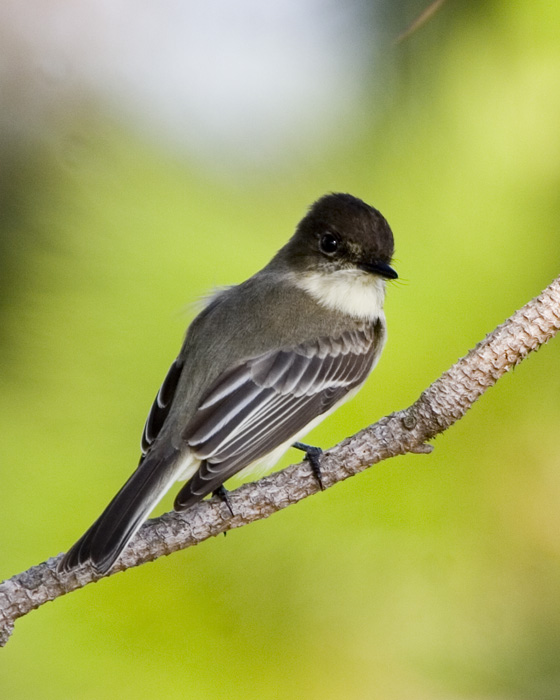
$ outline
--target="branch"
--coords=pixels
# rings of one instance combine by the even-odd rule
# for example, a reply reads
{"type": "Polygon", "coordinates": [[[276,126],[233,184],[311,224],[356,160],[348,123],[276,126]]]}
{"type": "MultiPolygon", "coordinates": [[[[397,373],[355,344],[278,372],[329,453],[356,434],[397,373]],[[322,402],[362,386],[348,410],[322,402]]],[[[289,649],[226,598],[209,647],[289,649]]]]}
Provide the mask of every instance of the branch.
{"type": "Polygon", "coordinates": [[[415,19],[397,38],[394,43],[397,44],[401,43],[407,39],[424,25],[427,21],[431,19],[442,6],[446,0],[433,0],[415,19]]]}
{"type": "MultiPolygon", "coordinates": [[[[324,487],[328,488],[387,458],[408,453],[429,453],[432,447],[426,443],[458,421],[480,396],[509,370],[560,331],[560,276],[537,297],[516,312],[432,384],[410,407],[387,416],[324,453],[321,464],[324,487]]],[[[302,462],[250,484],[246,484],[228,496],[234,515],[230,514],[227,505],[216,498],[200,503],[183,513],[172,512],[146,522],[107,575],[116,573],[200,543],[209,538],[268,516],[317,492],[318,485],[307,462],[302,462]]],[[[44,603],[103,578],[87,564],[66,574],[57,571],[60,555],[16,575],[0,584],[0,646],[7,644],[16,620],[44,603]]]]}

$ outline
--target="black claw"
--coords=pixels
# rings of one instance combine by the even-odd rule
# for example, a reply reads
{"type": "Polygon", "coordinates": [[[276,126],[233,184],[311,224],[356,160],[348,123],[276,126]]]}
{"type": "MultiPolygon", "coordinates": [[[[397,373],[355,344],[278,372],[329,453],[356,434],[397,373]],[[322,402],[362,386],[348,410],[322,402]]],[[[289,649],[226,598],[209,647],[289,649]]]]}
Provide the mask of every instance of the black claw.
{"type": "Polygon", "coordinates": [[[311,446],[300,442],[295,442],[292,447],[305,452],[305,458],[309,463],[319,485],[321,490],[324,490],[320,462],[320,457],[324,451],[320,448],[315,446],[311,446]]]}
{"type": "MultiPolygon", "coordinates": [[[[232,517],[234,517],[234,515],[228,495],[227,489],[222,485],[213,491],[213,495],[218,497],[220,500],[226,504],[229,510],[232,517]]],[[[224,535],[226,534],[224,531],[224,535]]]]}

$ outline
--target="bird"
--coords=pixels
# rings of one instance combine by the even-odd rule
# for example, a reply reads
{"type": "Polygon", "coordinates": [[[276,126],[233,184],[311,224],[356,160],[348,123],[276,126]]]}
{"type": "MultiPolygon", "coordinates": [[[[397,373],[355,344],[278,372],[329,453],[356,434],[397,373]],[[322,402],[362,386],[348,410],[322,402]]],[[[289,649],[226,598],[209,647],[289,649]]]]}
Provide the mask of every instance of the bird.
{"type": "Polygon", "coordinates": [[[270,469],[292,445],[305,450],[320,481],[320,449],[299,442],[303,436],[359,390],[378,361],[388,336],[383,308],[386,282],[399,276],[391,265],[395,243],[389,224],[379,211],[351,194],[337,192],[324,195],[312,204],[297,226],[293,235],[264,268],[242,283],[217,290],[190,324],[177,358],[173,361],[149,412],[142,435],[140,463],[97,520],[63,557],[58,570],[65,573],[88,562],[99,575],[108,572],[160,499],[177,481],[184,482],[175,499],[174,510],[184,511],[213,493],[221,496],[228,504],[224,483],[234,475],[260,474],[270,469]]]}

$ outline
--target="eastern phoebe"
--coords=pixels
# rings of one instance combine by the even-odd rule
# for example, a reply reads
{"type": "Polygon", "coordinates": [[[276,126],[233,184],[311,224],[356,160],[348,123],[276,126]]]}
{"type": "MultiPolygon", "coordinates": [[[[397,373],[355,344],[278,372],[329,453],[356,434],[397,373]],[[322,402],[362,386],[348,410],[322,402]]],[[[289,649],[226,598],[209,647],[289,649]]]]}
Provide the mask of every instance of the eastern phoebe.
{"type": "Polygon", "coordinates": [[[313,204],[289,241],[260,272],[241,284],[218,291],[191,324],[178,357],[172,364],[149,413],[142,437],[142,455],[138,467],[98,519],[65,556],[59,567],[66,572],[88,560],[97,572],[107,572],[148,515],[174,482],[187,480],[175,499],[175,510],[185,510],[212,493],[224,494],[223,483],[240,471],[266,471],[295,442],[358,391],[377,362],[387,337],[383,306],[386,279],[398,278],[390,263],[395,248],[391,229],[380,212],[350,194],[328,194],[313,204]]]}

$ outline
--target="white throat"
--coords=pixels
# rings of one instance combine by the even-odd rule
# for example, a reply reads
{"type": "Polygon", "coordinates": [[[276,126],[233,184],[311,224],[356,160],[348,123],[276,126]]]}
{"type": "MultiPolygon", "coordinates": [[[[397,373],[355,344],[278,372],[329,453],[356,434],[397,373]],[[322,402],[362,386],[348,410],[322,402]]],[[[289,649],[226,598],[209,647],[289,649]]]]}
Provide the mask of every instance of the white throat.
{"type": "Polygon", "coordinates": [[[294,277],[295,284],[313,297],[318,303],[327,308],[362,319],[374,319],[379,317],[382,313],[385,291],[385,281],[379,276],[356,269],[349,269],[330,272],[309,272],[294,277]]]}

